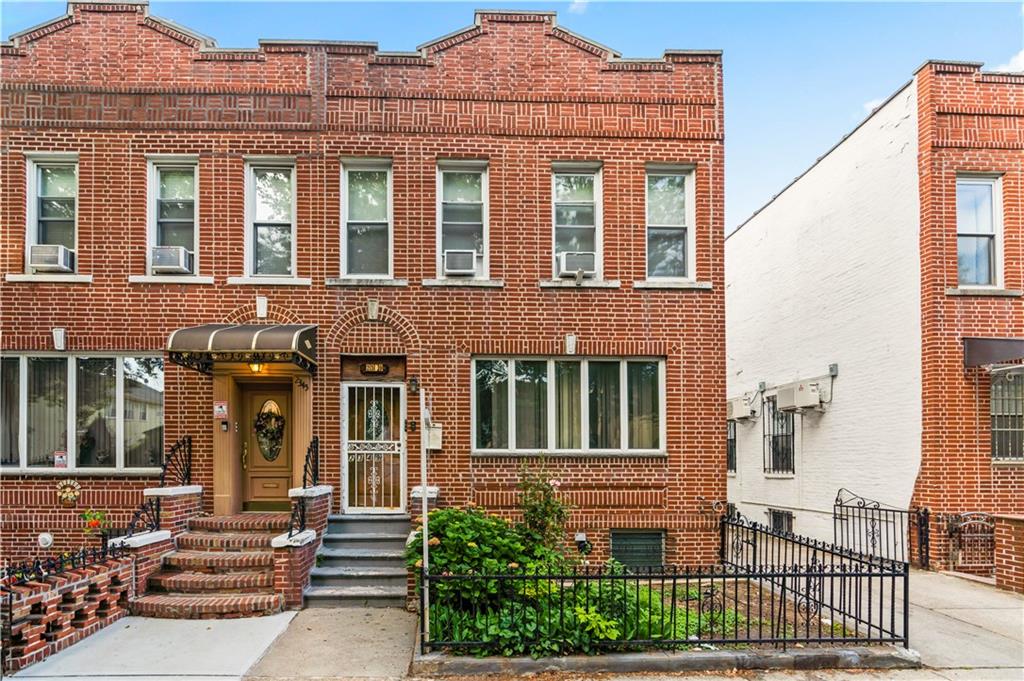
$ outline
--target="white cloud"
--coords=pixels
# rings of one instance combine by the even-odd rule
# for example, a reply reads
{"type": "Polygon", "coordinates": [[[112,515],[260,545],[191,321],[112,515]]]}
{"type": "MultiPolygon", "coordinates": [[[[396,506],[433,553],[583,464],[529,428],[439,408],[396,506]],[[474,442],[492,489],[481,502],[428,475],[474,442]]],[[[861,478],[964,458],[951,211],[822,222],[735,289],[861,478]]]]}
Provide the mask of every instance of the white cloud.
{"type": "Polygon", "coordinates": [[[572,0],[569,6],[568,11],[575,14],[582,14],[586,12],[589,0],[572,0]]]}
{"type": "Polygon", "coordinates": [[[875,98],[877,99],[872,99],[864,103],[863,106],[864,111],[869,114],[883,104],[885,100],[880,98],[875,98]]]}
{"type": "Polygon", "coordinates": [[[993,70],[999,72],[1024,72],[1024,48],[1015,55],[1011,57],[1007,63],[995,66],[993,70]]]}

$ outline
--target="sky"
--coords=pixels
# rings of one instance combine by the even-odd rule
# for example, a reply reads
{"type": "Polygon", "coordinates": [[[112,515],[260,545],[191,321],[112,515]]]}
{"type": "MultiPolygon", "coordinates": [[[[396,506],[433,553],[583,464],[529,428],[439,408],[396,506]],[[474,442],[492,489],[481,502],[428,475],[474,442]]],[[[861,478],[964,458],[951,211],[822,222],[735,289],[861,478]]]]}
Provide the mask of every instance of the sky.
{"type": "MultiPolygon", "coordinates": [[[[625,57],[660,56],[664,49],[720,49],[724,51],[726,125],[726,231],[734,229],[863,120],[871,110],[909,80],[926,59],[981,61],[991,70],[1024,70],[1024,5],[1020,2],[927,3],[727,2],[640,2],[581,0],[539,2],[487,1],[445,2],[197,2],[151,0],[151,14],[165,17],[216,39],[221,47],[254,47],[260,38],[316,39],[375,41],[384,50],[406,50],[472,23],[476,6],[557,10],[560,25],[619,51],[625,57]]],[[[4,37],[64,13],[65,2],[0,0],[0,32],[4,37]]]]}

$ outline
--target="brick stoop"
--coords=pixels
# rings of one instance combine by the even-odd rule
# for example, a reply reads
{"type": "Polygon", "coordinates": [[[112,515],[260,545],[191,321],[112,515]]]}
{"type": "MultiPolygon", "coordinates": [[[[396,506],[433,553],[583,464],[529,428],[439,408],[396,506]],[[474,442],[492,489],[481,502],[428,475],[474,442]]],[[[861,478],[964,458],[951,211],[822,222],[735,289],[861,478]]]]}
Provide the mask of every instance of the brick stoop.
{"type": "Polygon", "coordinates": [[[274,554],[270,543],[274,537],[287,529],[289,520],[288,513],[248,513],[239,515],[197,517],[190,519],[188,531],[176,537],[176,550],[164,556],[161,569],[149,577],[146,595],[133,601],[131,607],[134,614],[148,617],[194,619],[245,617],[273,614],[284,610],[285,596],[274,591],[274,554]]]}

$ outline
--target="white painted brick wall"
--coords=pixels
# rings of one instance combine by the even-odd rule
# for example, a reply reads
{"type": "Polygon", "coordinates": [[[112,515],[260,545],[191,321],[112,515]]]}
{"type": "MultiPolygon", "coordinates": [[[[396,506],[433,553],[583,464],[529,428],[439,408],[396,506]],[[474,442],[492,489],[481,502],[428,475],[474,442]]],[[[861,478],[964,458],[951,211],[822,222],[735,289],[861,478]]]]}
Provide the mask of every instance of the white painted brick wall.
{"type": "Polygon", "coordinates": [[[748,518],[764,522],[767,506],[794,512],[794,532],[832,540],[832,502],[839,487],[904,508],[908,507],[920,460],[921,360],[916,88],[912,82],[800,179],[726,241],[728,397],[755,390],[761,380],[771,386],[827,374],[829,363],[839,363],[833,401],[824,412],[796,416],[796,475],[788,479],[767,479],[762,468],[762,419],[737,423],[737,474],[728,480],[728,496],[748,518]]]}

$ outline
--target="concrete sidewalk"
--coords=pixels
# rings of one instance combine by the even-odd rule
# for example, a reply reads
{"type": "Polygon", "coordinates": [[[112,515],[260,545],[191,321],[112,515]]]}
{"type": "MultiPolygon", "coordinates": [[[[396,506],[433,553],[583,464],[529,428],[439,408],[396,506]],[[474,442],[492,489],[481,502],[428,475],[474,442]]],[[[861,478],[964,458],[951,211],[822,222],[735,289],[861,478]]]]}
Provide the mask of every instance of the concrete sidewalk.
{"type": "Polygon", "coordinates": [[[72,646],[13,675],[13,679],[31,679],[35,681],[69,681],[75,679],[131,679],[135,681],[181,679],[192,681],[238,679],[257,662],[274,640],[286,630],[295,613],[287,612],[266,617],[220,620],[180,620],[126,617],[72,646]]]}

